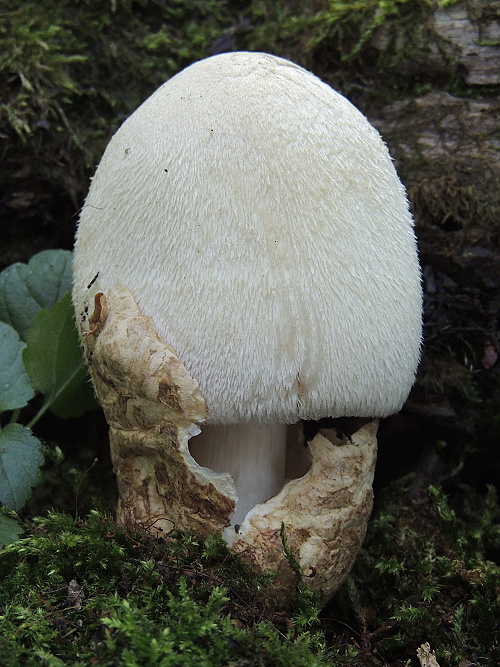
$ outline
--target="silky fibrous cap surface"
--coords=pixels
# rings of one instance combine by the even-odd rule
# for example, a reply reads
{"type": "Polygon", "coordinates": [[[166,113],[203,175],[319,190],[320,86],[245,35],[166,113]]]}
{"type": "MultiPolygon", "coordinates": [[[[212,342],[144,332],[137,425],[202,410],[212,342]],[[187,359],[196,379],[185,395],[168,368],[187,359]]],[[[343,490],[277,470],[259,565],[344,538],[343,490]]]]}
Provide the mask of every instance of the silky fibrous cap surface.
{"type": "Polygon", "coordinates": [[[209,409],[209,423],[283,422],[341,416],[384,416],[399,411],[411,388],[419,358],[421,333],[421,286],[413,229],[406,196],[380,135],[351,103],[310,73],[288,61],[262,53],[225,53],[196,63],[174,76],[145,101],[114,135],[95,174],[80,219],[74,260],[74,300],[78,318],[93,302],[94,294],[125,286],[200,387],[209,409]]]}

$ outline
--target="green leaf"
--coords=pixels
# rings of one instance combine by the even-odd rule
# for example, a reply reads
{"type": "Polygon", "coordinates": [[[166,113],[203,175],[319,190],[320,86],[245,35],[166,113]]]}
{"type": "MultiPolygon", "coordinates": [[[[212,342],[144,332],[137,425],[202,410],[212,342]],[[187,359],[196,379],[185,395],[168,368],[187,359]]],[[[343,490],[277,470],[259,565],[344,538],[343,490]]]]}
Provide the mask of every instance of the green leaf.
{"type": "Polygon", "coordinates": [[[4,322],[0,322],[0,411],[12,410],[24,407],[35,393],[28,376],[25,370],[22,358],[22,352],[26,345],[20,340],[17,332],[10,326],[4,322]]]}
{"type": "Polygon", "coordinates": [[[78,416],[96,406],[76,328],[73,308],[69,292],[50,310],[42,310],[36,316],[32,326],[26,333],[27,346],[23,352],[23,358],[26,370],[35,388],[46,396],[42,412],[49,409],[59,417],[65,418],[78,416]]]}
{"type": "Polygon", "coordinates": [[[10,324],[24,340],[26,332],[32,325],[36,314],[42,309],[51,309],[58,300],[71,289],[72,279],[72,252],[63,250],[45,250],[32,257],[28,264],[16,263],[6,268],[0,274],[0,320],[10,324]]]}
{"type": "Polygon", "coordinates": [[[8,425],[0,431],[0,501],[12,509],[17,511],[22,508],[31,495],[31,489],[40,482],[40,468],[45,461],[41,450],[42,446],[39,440],[33,436],[30,429],[19,424],[14,423],[8,425]]]}
{"type": "Polygon", "coordinates": [[[18,540],[21,533],[22,529],[18,522],[6,514],[6,508],[2,508],[0,512],[0,549],[18,540]]]}

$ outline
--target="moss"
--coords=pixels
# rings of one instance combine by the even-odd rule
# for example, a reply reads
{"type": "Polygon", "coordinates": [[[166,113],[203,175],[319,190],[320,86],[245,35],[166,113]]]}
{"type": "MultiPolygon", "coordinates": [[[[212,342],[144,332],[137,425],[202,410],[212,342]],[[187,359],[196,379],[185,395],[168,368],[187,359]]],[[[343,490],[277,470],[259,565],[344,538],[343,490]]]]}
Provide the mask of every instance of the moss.
{"type": "Polygon", "coordinates": [[[95,2],[62,0],[56,3],[47,1],[19,3],[5,0],[0,11],[0,120],[2,148],[3,213],[0,230],[12,251],[0,259],[2,265],[27,258],[43,247],[72,247],[74,234],[75,214],[82,202],[90,177],[110,137],[125,118],[162,83],[192,61],[204,57],[212,43],[232,21],[226,3],[213,0],[190,0],[165,3],[160,0],[106,0],[95,2]]]}
{"type": "Polygon", "coordinates": [[[370,525],[367,540],[348,582],[341,591],[339,601],[342,605],[344,616],[360,629],[359,644],[371,647],[367,652],[372,658],[383,657],[386,664],[414,664],[416,647],[429,641],[441,667],[449,667],[461,664],[479,664],[492,667],[500,662],[499,620],[500,616],[500,566],[488,559],[497,554],[500,547],[500,512],[495,492],[491,487],[483,498],[467,488],[468,501],[453,508],[453,496],[447,496],[442,489],[431,485],[427,494],[416,494],[413,474],[393,484],[384,494],[377,514],[370,525]]]}
{"type": "Polygon", "coordinates": [[[225,4],[208,0],[171,3],[167,6],[160,2],[106,2],[94,3],[61,1],[57,3],[17,3],[8,1],[3,4],[3,28],[0,32],[2,51],[0,70],[2,74],[4,97],[1,109],[12,130],[25,139],[39,128],[49,129],[50,123],[54,123],[57,129],[70,131],[70,138],[80,144],[81,120],[90,120],[97,124],[89,131],[104,132],[107,128],[98,122],[98,112],[113,106],[125,118],[146,94],[192,60],[203,55],[227,18],[225,4]]]}
{"type": "Polygon", "coordinates": [[[281,612],[275,611],[267,594],[267,578],[253,576],[236,557],[230,556],[220,538],[213,538],[202,545],[187,535],[177,535],[160,542],[153,542],[144,535],[131,535],[117,528],[108,517],[94,511],[85,520],[75,521],[68,516],[52,512],[42,519],[37,519],[27,537],[3,550],[0,556],[0,642],[6,665],[64,664],[135,665],[228,665],[255,666],[274,665],[318,666],[327,664],[321,635],[307,630],[296,631],[291,621],[281,612]]]}
{"type": "Polygon", "coordinates": [[[81,665],[237,665],[241,667],[379,665],[382,658],[386,665],[413,664],[416,648],[428,640],[442,667],[451,667],[461,660],[492,667],[500,660],[498,621],[500,614],[500,567],[492,560],[500,551],[500,509],[492,488],[482,497],[468,488],[465,503],[463,489],[449,484],[449,495],[436,486],[423,487],[413,474],[393,483],[378,500],[378,510],[370,526],[366,543],[346,584],[317,620],[309,607],[308,621],[301,624],[303,600],[277,610],[267,591],[268,578],[253,576],[237,557],[231,556],[220,538],[212,538],[203,545],[188,535],[179,534],[154,542],[145,534],[130,534],[116,527],[111,519],[94,511],[84,520],[74,521],[71,517],[53,512],[36,520],[21,541],[9,546],[0,555],[0,642],[6,665],[64,664],[81,665]]]}
{"type": "Polygon", "coordinates": [[[249,7],[253,30],[243,34],[238,44],[253,50],[267,50],[292,59],[310,69],[353,99],[371,97],[387,101],[403,94],[411,94],[421,87],[435,82],[437,77],[445,83],[453,79],[455,54],[448,43],[437,34],[433,27],[433,15],[440,3],[425,0],[310,0],[303,2],[274,3],[270,0],[260,0],[249,7]],[[432,67],[425,67],[432,60],[432,67]]]}

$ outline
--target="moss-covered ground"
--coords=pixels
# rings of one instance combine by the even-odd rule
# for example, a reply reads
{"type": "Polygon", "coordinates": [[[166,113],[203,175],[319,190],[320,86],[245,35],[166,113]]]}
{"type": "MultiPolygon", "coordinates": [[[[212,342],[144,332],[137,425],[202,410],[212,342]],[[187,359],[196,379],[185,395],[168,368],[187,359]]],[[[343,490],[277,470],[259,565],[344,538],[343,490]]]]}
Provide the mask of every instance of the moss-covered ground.
{"type": "Polygon", "coordinates": [[[131,535],[118,529],[108,517],[93,510],[86,519],[75,521],[69,516],[51,512],[44,518],[35,520],[28,537],[6,548],[0,560],[2,584],[0,592],[0,641],[3,665],[157,665],[174,667],[197,665],[323,665],[321,637],[313,633],[295,631],[291,620],[275,610],[266,595],[266,578],[255,579],[235,557],[230,557],[220,539],[208,540],[203,546],[188,536],[174,536],[154,543],[142,534],[131,535]]]}
{"type": "MultiPolygon", "coordinates": [[[[449,495],[424,479],[413,473],[391,484],[381,495],[365,543],[353,571],[333,601],[320,612],[308,592],[305,577],[289,604],[277,604],[268,588],[273,575],[256,577],[214,537],[201,545],[192,536],[172,534],[154,542],[145,531],[131,534],[116,527],[110,517],[94,509],[82,520],[55,511],[26,522],[26,537],[6,547],[0,557],[0,643],[4,665],[180,665],[275,666],[413,665],[418,646],[429,641],[441,666],[495,665],[500,663],[500,567],[497,562],[500,551],[499,507],[492,487],[483,497],[467,488],[467,503],[453,508],[457,488],[449,495]]],[[[435,454],[425,463],[424,470],[436,465],[435,454]]]]}

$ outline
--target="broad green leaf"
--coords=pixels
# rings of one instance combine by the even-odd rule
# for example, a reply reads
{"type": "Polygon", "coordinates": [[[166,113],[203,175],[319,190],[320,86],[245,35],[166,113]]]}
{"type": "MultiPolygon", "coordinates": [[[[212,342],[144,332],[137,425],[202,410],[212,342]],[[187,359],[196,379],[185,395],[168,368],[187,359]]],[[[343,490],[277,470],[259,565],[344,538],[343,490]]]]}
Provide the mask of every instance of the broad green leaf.
{"type": "Polygon", "coordinates": [[[44,462],[41,442],[33,436],[30,429],[19,424],[14,423],[6,425],[0,432],[0,501],[15,511],[20,510],[24,505],[31,495],[32,488],[38,484],[41,478],[40,469],[44,462]]]}
{"type": "Polygon", "coordinates": [[[21,533],[22,529],[18,522],[5,513],[6,508],[3,508],[0,514],[0,549],[18,540],[21,533]]]}
{"type": "Polygon", "coordinates": [[[25,370],[22,358],[22,352],[26,345],[23,341],[20,340],[17,332],[10,326],[4,322],[0,322],[0,412],[7,410],[12,410],[24,407],[35,393],[28,376],[25,370]]]}
{"type": "Polygon", "coordinates": [[[58,300],[71,289],[72,279],[72,252],[63,250],[46,250],[35,255],[27,264],[16,263],[3,270],[0,274],[0,320],[10,324],[24,340],[27,329],[31,327],[36,314],[42,309],[51,309],[58,300]]]}
{"type": "Polygon", "coordinates": [[[32,326],[26,333],[27,346],[22,353],[26,370],[35,388],[45,395],[44,409],[49,409],[58,416],[64,418],[78,416],[96,406],[76,329],[73,306],[69,292],[50,310],[41,310],[36,316],[32,326]]]}

